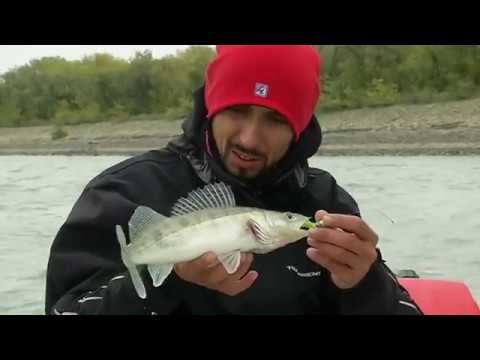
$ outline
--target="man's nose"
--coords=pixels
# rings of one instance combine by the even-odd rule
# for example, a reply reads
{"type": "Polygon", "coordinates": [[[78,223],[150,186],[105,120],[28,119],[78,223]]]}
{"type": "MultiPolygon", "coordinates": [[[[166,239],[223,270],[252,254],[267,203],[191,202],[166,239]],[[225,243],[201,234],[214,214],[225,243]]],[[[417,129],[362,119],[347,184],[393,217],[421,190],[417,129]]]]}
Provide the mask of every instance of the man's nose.
{"type": "Polygon", "coordinates": [[[239,142],[244,148],[249,149],[254,149],[258,148],[259,143],[261,140],[261,128],[258,123],[259,122],[253,121],[249,121],[241,127],[239,138],[239,142]]]}

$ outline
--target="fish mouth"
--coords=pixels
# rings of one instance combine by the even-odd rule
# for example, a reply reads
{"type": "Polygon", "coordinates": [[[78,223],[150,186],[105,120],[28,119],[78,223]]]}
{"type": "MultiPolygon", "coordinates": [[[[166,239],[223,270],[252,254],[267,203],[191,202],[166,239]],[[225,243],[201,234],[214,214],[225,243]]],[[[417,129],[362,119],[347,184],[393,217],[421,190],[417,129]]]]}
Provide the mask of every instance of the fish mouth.
{"type": "Polygon", "coordinates": [[[314,222],[307,218],[301,226],[299,230],[304,230],[308,231],[315,228],[319,228],[324,227],[323,221],[320,220],[319,222],[314,222]]]}

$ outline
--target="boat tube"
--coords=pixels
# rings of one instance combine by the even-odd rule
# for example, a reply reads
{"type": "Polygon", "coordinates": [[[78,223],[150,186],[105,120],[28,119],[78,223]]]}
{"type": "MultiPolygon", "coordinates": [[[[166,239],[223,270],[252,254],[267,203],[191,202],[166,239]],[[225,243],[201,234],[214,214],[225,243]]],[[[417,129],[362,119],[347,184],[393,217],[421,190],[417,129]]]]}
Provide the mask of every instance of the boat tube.
{"type": "Polygon", "coordinates": [[[425,315],[480,315],[480,309],[469,289],[467,285],[459,281],[445,280],[423,279],[418,276],[413,270],[402,270],[396,273],[400,283],[409,293],[412,298],[421,309],[425,315]]]}

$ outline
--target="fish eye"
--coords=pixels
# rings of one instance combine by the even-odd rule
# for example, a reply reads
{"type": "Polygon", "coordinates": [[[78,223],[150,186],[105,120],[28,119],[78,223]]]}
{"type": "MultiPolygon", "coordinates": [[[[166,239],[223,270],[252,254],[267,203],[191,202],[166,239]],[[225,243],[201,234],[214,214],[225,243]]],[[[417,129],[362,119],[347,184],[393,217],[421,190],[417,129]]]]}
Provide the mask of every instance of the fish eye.
{"type": "Polygon", "coordinates": [[[296,219],[294,215],[290,213],[286,213],[287,218],[290,220],[294,220],[296,219]]]}

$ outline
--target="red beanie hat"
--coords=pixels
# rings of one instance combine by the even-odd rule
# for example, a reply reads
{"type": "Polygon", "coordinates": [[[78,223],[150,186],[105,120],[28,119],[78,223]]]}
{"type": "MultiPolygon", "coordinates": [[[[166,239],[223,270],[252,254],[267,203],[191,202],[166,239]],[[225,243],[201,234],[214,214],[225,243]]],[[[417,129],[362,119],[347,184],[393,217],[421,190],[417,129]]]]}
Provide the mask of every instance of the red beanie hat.
{"type": "Polygon", "coordinates": [[[308,125],[313,115],[320,93],[319,75],[320,71],[320,58],[317,52],[312,46],[296,45],[225,45],[217,47],[217,55],[207,68],[205,90],[205,100],[209,118],[228,107],[236,105],[255,105],[264,106],[276,111],[288,119],[297,139],[308,125]]]}

